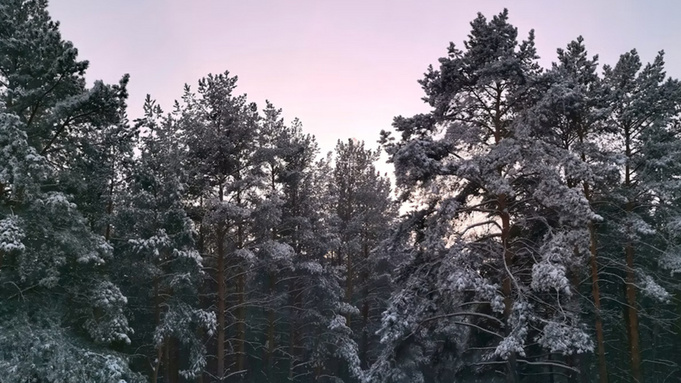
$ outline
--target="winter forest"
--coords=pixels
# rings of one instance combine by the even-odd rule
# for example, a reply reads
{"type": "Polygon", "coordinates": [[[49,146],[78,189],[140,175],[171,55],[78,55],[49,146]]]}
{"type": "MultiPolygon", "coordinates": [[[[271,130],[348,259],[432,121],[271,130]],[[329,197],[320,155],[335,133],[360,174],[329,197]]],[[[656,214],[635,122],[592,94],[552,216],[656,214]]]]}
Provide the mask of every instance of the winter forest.
{"type": "Polygon", "coordinates": [[[325,155],[298,119],[286,123],[275,104],[257,105],[248,100],[233,73],[209,74],[184,88],[184,95],[172,105],[160,106],[148,95],[141,118],[127,117],[127,74],[116,84],[86,83],[87,63],[59,33],[59,24],[48,16],[46,0],[2,0],[0,7],[0,383],[330,382],[345,383],[546,382],[552,383],[681,382],[681,130],[681,82],[666,75],[663,51],[648,64],[632,49],[614,63],[601,65],[580,36],[559,49],[551,67],[540,67],[532,33],[520,37],[506,10],[492,17],[477,14],[465,43],[443,47],[443,57],[419,79],[430,112],[409,117],[395,116],[392,128],[376,135],[380,148],[344,137],[333,152],[325,155]],[[386,153],[395,175],[378,172],[380,152],[386,153]]]}

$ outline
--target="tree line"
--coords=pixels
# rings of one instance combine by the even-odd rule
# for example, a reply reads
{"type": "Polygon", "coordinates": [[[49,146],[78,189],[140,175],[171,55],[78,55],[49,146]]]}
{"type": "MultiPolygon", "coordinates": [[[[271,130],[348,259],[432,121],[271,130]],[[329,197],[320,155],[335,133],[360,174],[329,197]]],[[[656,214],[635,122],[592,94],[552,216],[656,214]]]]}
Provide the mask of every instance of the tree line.
{"type": "Polygon", "coordinates": [[[314,136],[303,131],[301,121],[284,122],[281,110],[268,101],[262,109],[237,91],[237,77],[228,72],[206,75],[195,87],[186,85],[182,97],[166,112],[148,95],[142,117],[131,121],[126,113],[128,75],[117,84],[85,83],[88,62],[79,60],[74,45],[61,39],[58,24],[49,18],[46,0],[6,0],[0,7],[0,354],[0,382],[586,382],[671,382],[681,379],[681,288],[674,275],[680,271],[681,83],[665,74],[663,52],[644,65],[635,49],[622,55],[616,65],[599,67],[598,56],[589,56],[581,36],[559,51],[550,69],[539,66],[533,32],[521,41],[505,10],[489,20],[479,13],[461,50],[451,43],[445,56],[419,80],[432,111],[410,117],[395,117],[392,132],[381,132],[380,142],[394,168],[395,186],[375,168],[380,153],[355,140],[339,140],[333,152],[322,157],[314,136]]]}

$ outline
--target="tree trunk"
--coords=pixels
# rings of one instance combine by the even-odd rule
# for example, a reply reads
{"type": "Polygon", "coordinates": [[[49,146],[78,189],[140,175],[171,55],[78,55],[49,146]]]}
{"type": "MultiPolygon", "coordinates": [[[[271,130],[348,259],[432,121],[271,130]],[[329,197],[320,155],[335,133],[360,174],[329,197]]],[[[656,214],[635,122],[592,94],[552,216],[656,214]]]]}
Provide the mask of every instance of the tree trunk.
{"type": "MultiPolygon", "coordinates": [[[[589,232],[590,269],[592,284],[592,295],[595,313],[595,326],[597,346],[597,353],[599,376],[599,383],[608,383],[607,365],[605,355],[603,324],[601,314],[600,290],[599,283],[598,262],[597,257],[598,253],[596,228],[593,221],[589,221],[587,228],[589,232]]],[[[592,203],[592,194],[589,183],[584,183],[583,188],[585,197],[591,206],[592,203]]],[[[582,161],[586,162],[585,154],[582,154],[582,161]]],[[[580,135],[580,142],[583,140],[580,135]]]]}
{"type": "MultiPolygon", "coordinates": [[[[161,309],[161,300],[160,296],[159,287],[158,277],[154,277],[153,283],[154,289],[154,313],[156,326],[160,325],[161,309]]],[[[152,383],[157,383],[159,375],[161,363],[163,355],[163,342],[155,347],[157,352],[155,362],[152,366],[152,383]]]]}
{"type": "MultiPolygon", "coordinates": [[[[4,193],[5,187],[3,183],[1,181],[0,183],[0,201],[1,203],[4,198],[4,193]]],[[[4,253],[1,249],[0,251],[0,269],[1,269],[3,261],[4,253]]]]}
{"type": "Polygon", "coordinates": [[[599,285],[598,265],[597,258],[597,248],[595,227],[593,222],[589,222],[588,227],[590,238],[590,254],[591,252],[590,262],[592,285],[592,295],[594,303],[595,315],[595,326],[597,345],[597,350],[599,373],[599,383],[608,383],[607,366],[605,356],[603,325],[601,314],[600,292],[599,285]]]}
{"type": "MultiPolygon", "coordinates": [[[[585,371],[584,366],[582,354],[575,353],[568,355],[565,356],[567,365],[572,368],[578,371],[569,371],[568,374],[567,382],[572,383],[585,383],[589,381],[588,376],[585,371]]],[[[580,283],[579,278],[577,274],[573,274],[571,278],[574,291],[579,293],[579,289],[580,283]]]]}
{"type": "MultiPolygon", "coordinates": [[[[510,333],[510,317],[512,313],[513,299],[512,294],[513,290],[512,285],[512,277],[511,272],[514,256],[512,252],[509,248],[510,232],[510,216],[508,203],[506,194],[502,193],[497,196],[497,215],[501,220],[501,232],[502,254],[501,259],[504,265],[504,277],[502,281],[502,293],[504,297],[504,321],[507,326],[505,333],[507,337],[510,333]]],[[[505,112],[502,112],[502,98],[503,90],[501,85],[497,82],[495,85],[495,90],[496,94],[493,106],[489,111],[494,113],[493,121],[494,127],[494,139],[495,145],[499,145],[505,137],[502,119],[505,112]]],[[[507,383],[514,383],[518,382],[516,354],[512,352],[508,359],[506,365],[506,377],[507,383]]],[[[503,167],[499,166],[497,170],[499,178],[503,177],[503,167]]]]}
{"type": "MultiPolygon", "coordinates": [[[[197,375],[195,379],[195,383],[204,383],[204,375],[206,375],[206,367],[204,367],[197,375]]],[[[205,345],[205,339],[206,337],[204,332],[203,329],[199,328],[197,330],[197,339],[202,339],[205,345]]],[[[202,303],[201,305],[200,303],[201,307],[203,307],[202,303]]]]}
{"type": "MultiPolygon", "coordinates": [[[[676,314],[678,318],[676,322],[676,333],[680,336],[677,340],[677,344],[681,345],[681,290],[677,290],[675,294],[676,306],[677,311],[676,314]]],[[[681,353],[678,353],[676,360],[678,365],[681,365],[681,353]]],[[[681,379],[681,371],[679,371],[678,375],[681,379]]]]}
{"type": "Polygon", "coordinates": [[[158,381],[159,374],[161,362],[163,354],[163,349],[161,345],[157,346],[157,351],[156,360],[154,364],[153,366],[152,364],[152,374],[151,383],[157,383],[158,381]]]}
{"type": "MultiPolygon", "coordinates": [[[[245,290],[245,284],[246,280],[245,276],[246,270],[244,267],[238,267],[237,270],[238,274],[237,279],[237,308],[236,312],[237,330],[237,347],[236,370],[239,371],[240,381],[243,381],[245,374],[240,372],[245,370],[245,362],[246,354],[245,350],[246,334],[246,329],[245,290]]],[[[239,249],[243,249],[243,226],[239,223],[237,230],[237,246],[239,249]]]]}
{"type": "Polygon", "coordinates": [[[115,171],[112,164],[112,173],[109,188],[109,194],[108,196],[109,200],[107,204],[106,210],[107,216],[107,221],[105,231],[105,240],[109,242],[111,235],[111,218],[113,211],[113,197],[115,182],[115,171]]]}
{"type": "MultiPolygon", "coordinates": [[[[271,306],[268,311],[267,345],[265,359],[265,366],[267,379],[268,383],[273,381],[274,367],[275,334],[275,310],[271,306]]],[[[269,273],[268,280],[268,284],[270,295],[270,297],[273,297],[275,292],[276,277],[273,273],[269,273]]]]}
{"type": "MultiPolygon", "coordinates": [[[[203,219],[198,219],[198,228],[197,249],[199,253],[202,257],[205,256],[205,239],[203,219]]],[[[204,284],[200,283],[197,287],[199,294],[198,296],[199,300],[199,307],[205,307],[208,305],[204,301],[204,292],[202,291],[204,288],[204,284]]],[[[205,367],[204,370],[198,374],[196,379],[196,383],[204,383],[204,374],[206,374],[205,367]]],[[[205,339],[205,334],[203,328],[197,329],[198,333],[198,339],[205,339]]],[[[204,209],[203,200],[203,196],[199,196],[199,203],[200,209],[204,209]]]]}
{"type": "Polygon", "coordinates": [[[170,352],[169,348],[170,346],[169,339],[170,338],[166,337],[163,342],[164,346],[163,347],[163,355],[164,377],[164,383],[166,382],[170,383],[172,381],[171,379],[170,356],[170,352]]]}
{"type": "MultiPolygon", "coordinates": [[[[628,345],[630,356],[631,371],[634,382],[641,382],[641,363],[639,343],[638,309],[637,310],[635,279],[634,258],[634,246],[631,239],[633,233],[633,229],[631,223],[627,223],[627,237],[625,246],[626,266],[626,294],[628,325],[628,345]]],[[[629,127],[625,125],[625,154],[628,159],[632,157],[631,140],[632,133],[629,127]]],[[[632,170],[628,160],[625,165],[625,177],[624,184],[625,190],[630,190],[632,186],[632,170]]],[[[627,219],[633,214],[634,208],[634,202],[629,195],[625,208],[627,219]]]]}
{"type": "Polygon", "coordinates": [[[363,303],[361,311],[362,321],[362,325],[361,329],[362,333],[360,345],[360,367],[363,369],[367,369],[369,365],[368,356],[369,340],[369,336],[368,332],[370,307],[369,296],[369,273],[368,268],[370,264],[369,256],[370,254],[368,242],[368,234],[365,224],[363,249],[364,261],[365,265],[363,269],[361,281],[364,287],[363,288],[362,295],[363,303]]]}
{"type": "Polygon", "coordinates": [[[168,382],[175,383],[180,383],[180,352],[177,338],[170,338],[170,366],[171,378],[168,382]]]}
{"type": "Polygon", "coordinates": [[[299,323],[297,319],[299,311],[301,308],[299,294],[300,296],[300,288],[298,278],[293,278],[289,288],[289,294],[291,301],[292,312],[290,318],[289,345],[289,359],[290,363],[289,368],[289,381],[293,381],[295,376],[295,368],[297,360],[297,353],[299,332],[297,327],[299,323]]]}
{"type": "Polygon", "coordinates": [[[369,365],[368,357],[369,339],[368,329],[369,323],[368,319],[369,315],[369,303],[368,298],[366,293],[362,309],[362,334],[360,348],[360,365],[362,369],[367,369],[369,365]]]}
{"type": "Polygon", "coordinates": [[[164,342],[164,363],[165,371],[164,378],[165,376],[164,382],[171,383],[179,383],[179,369],[177,363],[177,351],[175,342],[173,337],[167,337],[164,342]]]}
{"type": "MultiPolygon", "coordinates": [[[[511,267],[513,263],[513,252],[509,249],[510,231],[510,216],[508,211],[507,198],[505,194],[498,195],[498,213],[502,221],[501,240],[503,249],[502,260],[506,269],[502,284],[502,290],[504,297],[504,319],[506,324],[510,323],[510,318],[512,314],[513,299],[512,294],[512,282],[511,267]]],[[[507,369],[506,379],[508,383],[514,383],[518,381],[516,357],[515,353],[511,353],[508,358],[506,365],[507,369]]],[[[510,325],[505,332],[507,337],[510,333],[510,325]]]]}
{"type": "Polygon", "coordinates": [[[219,381],[223,381],[225,370],[225,336],[226,284],[224,272],[225,272],[225,265],[224,232],[222,227],[218,229],[217,244],[217,278],[218,287],[217,318],[217,377],[219,381]]]}
{"type": "MultiPolygon", "coordinates": [[[[273,382],[274,376],[274,361],[275,339],[275,318],[274,299],[276,292],[277,273],[273,271],[268,271],[268,288],[270,299],[270,307],[268,311],[267,318],[268,323],[267,328],[267,337],[265,355],[264,361],[265,373],[268,382],[273,382]]],[[[273,194],[276,192],[276,182],[274,170],[272,171],[271,190],[273,194]]],[[[271,229],[270,238],[273,242],[277,240],[277,233],[275,228],[271,229]]]]}
{"type": "MultiPolygon", "coordinates": [[[[353,268],[354,266],[352,260],[352,255],[348,253],[346,256],[346,282],[345,299],[348,304],[352,306],[352,300],[354,292],[353,279],[353,272],[354,272],[353,268]]],[[[351,325],[351,314],[345,314],[346,324],[349,328],[351,325]]]]}
{"type": "Polygon", "coordinates": [[[642,382],[642,377],[639,338],[638,311],[637,307],[635,283],[634,261],[634,246],[628,241],[625,247],[626,249],[626,293],[628,328],[628,343],[630,355],[631,371],[634,382],[642,382]]]}

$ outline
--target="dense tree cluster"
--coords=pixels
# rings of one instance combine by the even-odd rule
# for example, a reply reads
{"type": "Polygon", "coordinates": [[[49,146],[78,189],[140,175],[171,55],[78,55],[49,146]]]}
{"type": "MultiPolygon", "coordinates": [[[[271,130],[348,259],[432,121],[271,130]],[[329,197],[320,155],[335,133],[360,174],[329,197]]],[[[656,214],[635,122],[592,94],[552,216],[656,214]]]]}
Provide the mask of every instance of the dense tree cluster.
{"type": "Polygon", "coordinates": [[[395,169],[395,199],[388,178],[375,169],[380,153],[355,140],[339,141],[333,153],[321,157],[314,136],[303,132],[300,121],[284,122],[281,111],[268,101],[262,110],[237,91],[237,78],[228,72],[201,78],[196,88],[185,86],[184,94],[168,114],[148,95],[142,117],[130,122],[126,113],[128,75],[117,84],[85,83],[86,61],[79,61],[75,47],[61,39],[57,23],[50,20],[45,0],[5,0],[0,5],[0,382],[346,382],[350,383],[467,382],[660,382],[681,380],[681,286],[674,278],[681,268],[681,85],[665,75],[663,53],[645,66],[635,50],[623,54],[615,65],[598,68],[597,56],[589,57],[581,37],[561,49],[551,69],[539,67],[533,32],[521,42],[505,11],[489,20],[478,14],[462,50],[451,44],[445,57],[420,80],[431,112],[394,120],[394,133],[382,132],[381,143],[395,169]]]}

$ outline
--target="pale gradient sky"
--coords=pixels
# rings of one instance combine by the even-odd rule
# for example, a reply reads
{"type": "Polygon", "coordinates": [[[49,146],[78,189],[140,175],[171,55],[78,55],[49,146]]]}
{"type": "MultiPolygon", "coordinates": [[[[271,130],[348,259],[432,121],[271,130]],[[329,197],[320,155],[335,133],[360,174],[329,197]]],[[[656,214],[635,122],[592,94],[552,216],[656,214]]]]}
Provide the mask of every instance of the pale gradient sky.
{"type": "Polygon", "coordinates": [[[88,80],[102,79],[114,83],[125,73],[131,74],[129,108],[130,118],[140,117],[143,98],[148,92],[169,112],[186,82],[195,89],[198,79],[208,74],[229,71],[239,77],[237,93],[245,93],[262,109],[266,98],[283,110],[286,121],[299,116],[306,131],[316,135],[323,153],[332,149],[337,139],[358,138],[374,146],[381,129],[389,129],[394,115],[410,115],[427,110],[418,82],[428,65],[445,55],[450,40],[461,47],[470,29],[469,23],[479,11],[490,18],[507,6],[511,20],[523,38],[534,27],[541,63],[548,67],[555,58],[555,50],[582,34],[590,54],[599,54],[601,63],[614,64],[621,53],[637,48],[644,62],[651,61],[659,50],[665,49],[668,75],[681,78],[681,0],[576,0],[568,1],[532,0],[441,1],[411,0],[352,0],[338,1],[316,0],[51,0],[49,7],[53,19],[60,21],[63,38],[74,42],[80,53],[80,58],[89,60],[88,80]]]}

